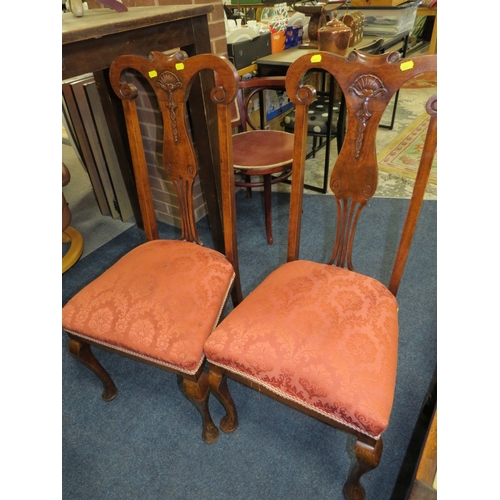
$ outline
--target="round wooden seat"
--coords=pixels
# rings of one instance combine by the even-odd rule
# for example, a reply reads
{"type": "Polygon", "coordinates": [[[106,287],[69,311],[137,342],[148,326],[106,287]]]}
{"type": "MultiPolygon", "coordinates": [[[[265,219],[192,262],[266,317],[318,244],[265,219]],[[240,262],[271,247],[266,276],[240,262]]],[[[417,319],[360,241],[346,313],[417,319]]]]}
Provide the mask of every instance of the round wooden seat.
{"type": "Polygon", "coordinates": [[[234,167],[240,170],[271,171],[271,173],[276,173],[282,171],[284,167],[292,163],[293,157],[293,134],[279,131],[269,130],[255,130],[244,132],[233,136],[233,155],[234,167]]]}

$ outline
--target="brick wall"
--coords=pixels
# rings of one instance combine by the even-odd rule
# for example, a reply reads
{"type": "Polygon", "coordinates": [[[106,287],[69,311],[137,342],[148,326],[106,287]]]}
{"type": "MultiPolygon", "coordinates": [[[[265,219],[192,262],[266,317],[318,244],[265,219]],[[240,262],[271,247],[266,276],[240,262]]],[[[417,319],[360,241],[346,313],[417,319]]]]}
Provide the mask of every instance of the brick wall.
{"type": "MultiPolygon", "coordinates": [[[[138,87],[137,107],[141,130],[145,146],[145,151],[156,213],[158,220],[180,227],[180,216],[175,189],[166,174],[162,166],[162,141],[163,131],[161,115],[156,105],[156,97],[153,90],[141,75],[130,73],[126,76],[138,87]]],[[[213,4],[215,10],[208,16],[212,53],[227,56],[227,51],[222,0],[123,0],[123,4],[129,7],[170,5],[213,4]]],[[[199,177],[194,184],[194,207],[196,220],[202,218],[207,212],[199,177]]],[[[108,8],[93,0],[87,0],[88,8],[108,8]]]]}

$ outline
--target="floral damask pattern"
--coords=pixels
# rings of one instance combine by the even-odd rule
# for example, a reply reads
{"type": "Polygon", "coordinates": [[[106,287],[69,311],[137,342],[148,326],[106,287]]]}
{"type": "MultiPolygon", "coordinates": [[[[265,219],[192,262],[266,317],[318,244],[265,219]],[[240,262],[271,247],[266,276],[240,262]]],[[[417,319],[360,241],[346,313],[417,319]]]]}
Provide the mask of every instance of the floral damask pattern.
{"type": "Polygon", "coordinates": [[[130,252],[109,269],[70,300],[63,309],[63,328],[68,331],[127,352],[137,353],[149,359],[175,367],[186,373],[195,373],[203,361],[203,343],[216,325],[234,278],[234,268],[223,255],[211,249],[183,241],[156,240],[143,244],[130,252]]]}
{"type": "Polygon", "coordinates": [[[205,343],[205,353],[209,361],[257,382],[286,398],[295,401],[372,437],[378,437],[388,425],[393,399],[396,375],[398,334],[397,301],[384,285],[369,277],[337,267],[306,261],[295,261],[283,265],[272,274],[220,323],[205,343]]]}

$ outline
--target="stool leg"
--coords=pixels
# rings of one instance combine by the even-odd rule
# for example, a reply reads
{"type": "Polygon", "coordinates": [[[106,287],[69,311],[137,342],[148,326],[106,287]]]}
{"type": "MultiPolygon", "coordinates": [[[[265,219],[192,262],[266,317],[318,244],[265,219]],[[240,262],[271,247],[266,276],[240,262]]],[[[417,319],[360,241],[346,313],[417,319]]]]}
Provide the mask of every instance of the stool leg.
{"type": "MultiPolygon", "coordinates": [[[[246,190],[247,194],[247,198],[251,198],[252,196],[252,189],[251,187],[247,187],[246,190]]],[[[251,176],[249,175],[245,175],[245,181],[246,183],[250,183],[251,181],[251,176]]]]}
{"type": "Polygon", "coordinates": [[[273,245],[272,224],[272,206],[271,197],[272,193],[271,184],[271,174],[267,174],[263,176],[264,190],[264,197],[265,219],[267,241],[269,245],[273,245]]]}

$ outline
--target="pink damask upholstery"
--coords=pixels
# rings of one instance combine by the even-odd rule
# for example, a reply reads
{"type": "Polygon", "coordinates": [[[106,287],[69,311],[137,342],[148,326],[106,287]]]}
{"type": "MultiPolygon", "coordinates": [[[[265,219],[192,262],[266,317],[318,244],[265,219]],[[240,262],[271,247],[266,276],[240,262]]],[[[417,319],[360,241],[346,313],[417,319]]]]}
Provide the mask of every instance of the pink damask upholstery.
{"type": "Polygon", "coordinates": [[[66,331],[97,342],[189,374],[196,373],[204,359],[203,344],[216,325],[234,278],[234,270],[229,261],[219,252],[186,241],[153,240],[132,250],[109,269],[70,300],[63,309],[63,326],[66,331]]]}
{"type": "Polygon", "coordinates": [[[338,421],[366,435],[377,438],[387,427],[393,400],[397,366],[398,306],[395,297],[385,286],[376,280],[358,273],[328,265],[299,260],[285,264],[268,276],[265,281],[220,323],[205,344],[205,355],[210,362],[261,384],[273,392],[338,421]]]}

